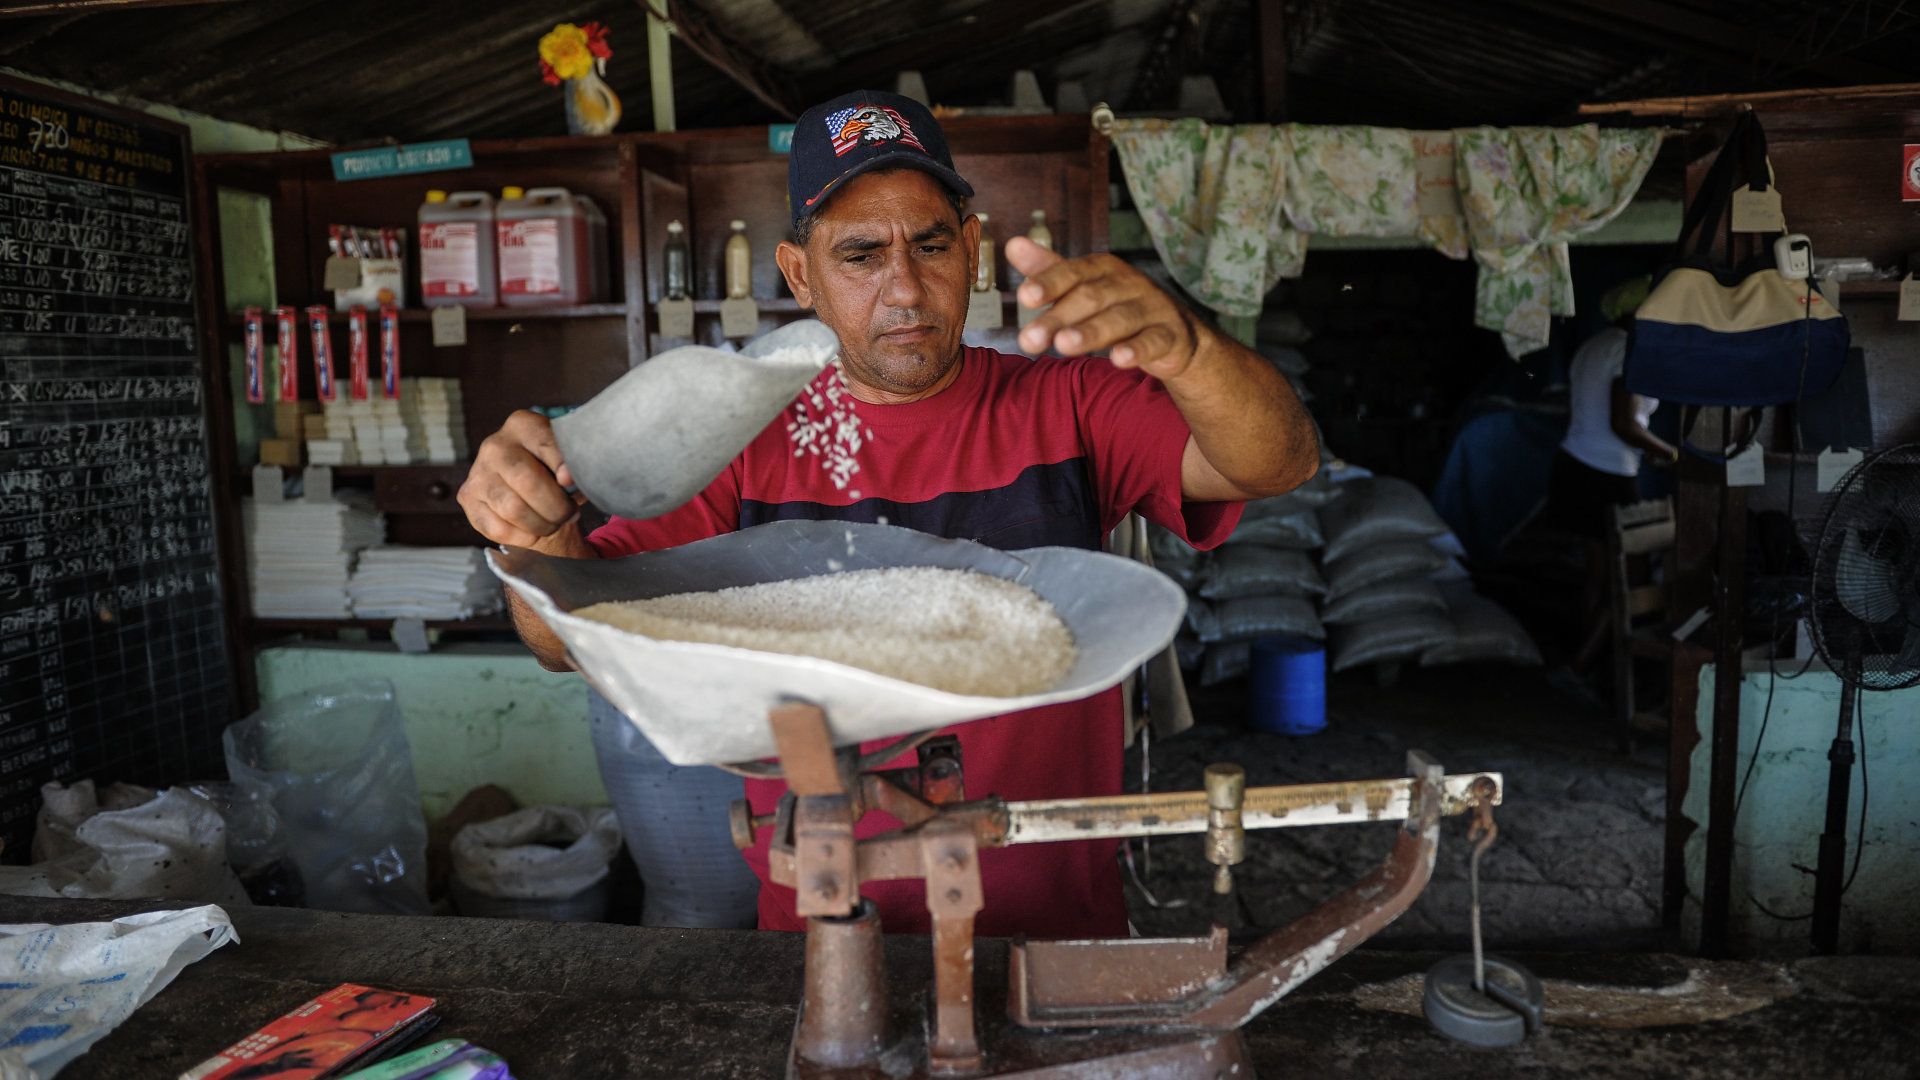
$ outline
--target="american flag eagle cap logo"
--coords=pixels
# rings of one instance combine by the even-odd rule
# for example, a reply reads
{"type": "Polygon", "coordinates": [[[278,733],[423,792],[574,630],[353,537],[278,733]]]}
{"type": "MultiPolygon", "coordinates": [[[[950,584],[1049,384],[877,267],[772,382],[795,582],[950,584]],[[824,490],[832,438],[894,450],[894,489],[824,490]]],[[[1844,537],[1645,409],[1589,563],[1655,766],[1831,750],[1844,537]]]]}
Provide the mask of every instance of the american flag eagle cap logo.
{"type": "Polygon", "coordinates": [[[836,157],[842,156],[863,142],[872,143],[896,141],[925,152],[925,148],[914,134],[908,121],[896,110],[890,107],[861,104],[842,109],[826,117],[825,122],[836,157]]]}

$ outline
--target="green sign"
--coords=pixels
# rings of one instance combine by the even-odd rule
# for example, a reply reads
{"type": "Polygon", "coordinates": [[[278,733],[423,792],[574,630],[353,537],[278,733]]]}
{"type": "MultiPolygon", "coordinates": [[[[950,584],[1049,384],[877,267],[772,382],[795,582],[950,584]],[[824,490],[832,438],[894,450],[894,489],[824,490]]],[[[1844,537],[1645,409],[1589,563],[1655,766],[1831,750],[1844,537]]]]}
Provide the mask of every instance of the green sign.
{"type": "Polygon", "coordinates": [[[768,128],[768,136],[769,146],[772,151],[779,153],[786,153],[790,152],[795,124],[770,124],[768,128]]]}
{"type": "Polygon", "coordinates": [[[405,174],[471,168],[473,163],[469,140],[459,139],[348,151],[332,154],[331,161],[334,178],[341,181],[368,179],[405,174]]]}

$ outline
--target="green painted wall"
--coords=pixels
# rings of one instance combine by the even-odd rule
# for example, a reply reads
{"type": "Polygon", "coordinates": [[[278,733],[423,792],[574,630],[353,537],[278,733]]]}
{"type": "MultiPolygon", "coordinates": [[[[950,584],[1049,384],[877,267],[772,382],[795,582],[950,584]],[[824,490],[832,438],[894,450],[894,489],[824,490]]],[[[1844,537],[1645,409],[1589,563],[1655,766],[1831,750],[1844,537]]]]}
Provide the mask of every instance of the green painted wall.
{"type": "MultiPolygon", "coordinates": [[[[1770,678],[1764,665],[1745,674],[1741,689],[1739,773],[1745,774],[1766,713],[1766,738],[1737,820],[1729,931],[1736,948],[1761,953],[1805,951],[1809,926],[1807,920],[1781,921],[1761,912],[1759,904],[1785,917],[1810,912],[1813,878],[1793,866],[1815,866],[1827,791],[1827,752],[1836,728],[1841,684],[1832,673],[1816,667],[1799,678],[1774,680],[1771,710],[1766,709],[1770,678]]],[[[1865,845],[1856,880],[1843,901],[1841,939],[1842,950],[1909,954],[1920,949],[1920,724],[1920,689],[1864,695],[1864,746],[1870,781],[1865,845]]],[[[1706,819],[1714,673],[1710,666],[1702,671],[1698,722],[1702,738],[1690,760],[1690,782],[1682,813],[1696,823],[1706,819]]],[[[1689,943],[1697,943],[1704,872],[1705,832],[1697,829],[1686,844],[1688,898],[1683,921],[1689,943]]],[[[1848,867],[1852,868],[1863,789],[1856,763],[1848,822],[1848,867]]],[[[1785,663],[1788,675],[1799,669],[1798,662],[1785,663]]]]}
{"type": "Polygon", "coordinates": [[[403,715],[426,814],[430,821],[444,815],[469,789],[492,782],[506,789],[522,804],[604,805],[608,802],[591,746],[585,684],[577,675],[546,672],[518,646],[453,645],[422,655],[402,655],[389,645],[311,643],[260,650],[255,663],[263,702],[347,681],[391,679],[403,715]]]}

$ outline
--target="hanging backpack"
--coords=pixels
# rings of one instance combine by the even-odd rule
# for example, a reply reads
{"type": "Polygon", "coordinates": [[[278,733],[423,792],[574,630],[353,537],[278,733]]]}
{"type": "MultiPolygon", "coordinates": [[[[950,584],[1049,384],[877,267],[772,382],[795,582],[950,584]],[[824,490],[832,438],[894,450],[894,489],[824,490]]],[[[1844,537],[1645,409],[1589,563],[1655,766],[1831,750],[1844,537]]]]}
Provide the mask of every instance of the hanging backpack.
{"type": "Polygon", "coordinates": [[[1773,185],[1764,132],[1756,115],[1747,110],[1739,116],[1686,212],[1673,260],[1658,272],[1648,298],[1636,312],[1623,373],[1629,392],[1682,405],[1752,407],[1786,404],[1826,391],[1843,367],[1851,339],[1847,321],[1811,279],[1791,280],[1777,269],[1769,236],[1752,256],[1735,264],[1731,212],[1734,191],[1750,186],[1761,192],[1773,185]],[[1715,241],[1723,215],[1727,221],[1725,253],[1715,255],[1715,241]]]}

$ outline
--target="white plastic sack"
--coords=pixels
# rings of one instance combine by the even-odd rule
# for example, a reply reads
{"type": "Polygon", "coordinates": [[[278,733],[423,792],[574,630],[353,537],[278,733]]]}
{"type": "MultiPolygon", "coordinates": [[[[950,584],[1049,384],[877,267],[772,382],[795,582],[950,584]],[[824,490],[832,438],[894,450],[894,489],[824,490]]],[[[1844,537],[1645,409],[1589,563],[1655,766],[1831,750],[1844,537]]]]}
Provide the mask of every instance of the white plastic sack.
{"type": "Polygon", "coordinates": [[[424,915],[430,911],[426,894],[426,828],[410,752],[390,682],[380,681],[323,688],[271,702],[222,733],[228,768],[233,781],[270,790],[311,907],[327,910],[424,915]]]}
{"type": "Polygon", "coordinates": [[[1388,541],[1352,550],[1335,559],[1329,559],[1324,567],[1328,603],[1381,582],[1406,577],[1430,577],[1448,565],[1449,557],[1426,540],[1410,539],[1388,541]]]}
{"type": "Polygon", "coordinates": [[[1218,641],[1227,643],[1249,641],[1255,638],[1272,635],[1288,635],[1316,641],[1324,639],[1325,631],[1311,601],[1299,597],[1267,596],[1229,600],[1217,605],[1215,612],[1219,627],[1218,641]]]}
{"type": "Polygon", "coordinates": [[[0,1076],[36,1076],[48,1080],[167,986],[183,968],[237,938],[227,914],[215,905],[147,912],[102,923],[0,925],[0,972],[6,973],[0,997],[0,1076]]]}
{"type": "Polygon", "coordinates": [[[623,840],[614,809],[561,806],[535,806],[462,828],[451,843],[451,859],[455,879],[480,894],[497,898],[535,900],[567,900],[604,880],[623,840]]]}
{"type": "Polygon", "coordinates": [[[1428,648],[1420,655],[1421,666],[1477,662],[1502,662],[1525,666],[1538,666],[1543,662],[1536,644],[1519,621],[1497,602],[1473,593],[1469,587],[1455,586],[1443,591],[1455,635],[1451,641],[1428,648]]]}
{"type": "Polygon", "coordinates": [[[1446,602],[1438,587],[1424,575],[1376,583],[1349,593],[1327,604],[1321,614],[1322,620],[1329,625],[1347,625],[1372,622],[1407,614],[1428,613],[1444,617],[1447,610],[1446,602]]]}
{"type": "Polygon", "coordinates": [[[1317,596],[1325,592],[1327,586],[1310,555],[1302,551],[1269,547],[1262,544],[1230,543],[1215,552],[1200,585],[1199,594],[1206,600],[1221,601],[1260,596],[1317,596]]]}
{"type": "Polygon", "coordinates": [[[127,784],[112,784],[100,798],[91,779],[68,786],[55,782],[42,786],[43,804],[32,847],[36,862],[28,866],[0,866],[0,893],[67,898],[130,899],[156,897],[243,906],[249,904],[245,891],[227,864],[225,824],[216,807],[180,786],[159,792],[127,784]]]}
{"type": "Polygon", "coordinates": [[[1451,623],[1444,614],[1427,611],[1414,611],[1375,621],[1332,628],[1330,655],[1332,671],[1339,672],[1368,664],[1410,659],[1449,642],[1453,632],[1451,623]]]}
{"type": "Polygon", "coordinates": [[[1375,476],[1344,482],[1342,497],[1320,510],[1320,521],[1326,542],[1326,558],[1333,559],[1360,548],[1396,539],[1425,539],[1447,533],[1448,527],[1434,510],[1426,495],[1410,482],[1394,477],[1375,476]]]}

